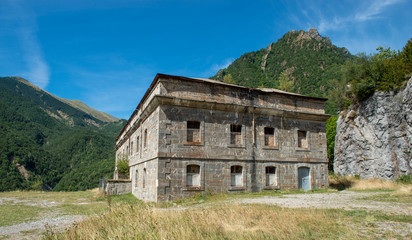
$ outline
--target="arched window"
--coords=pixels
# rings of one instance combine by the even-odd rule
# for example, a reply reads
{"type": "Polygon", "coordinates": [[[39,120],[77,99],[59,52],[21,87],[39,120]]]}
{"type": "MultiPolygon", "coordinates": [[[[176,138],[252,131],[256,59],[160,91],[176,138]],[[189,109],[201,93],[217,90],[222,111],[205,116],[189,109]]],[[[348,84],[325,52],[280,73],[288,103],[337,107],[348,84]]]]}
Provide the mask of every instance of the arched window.
{"type": "Polygon", "coordinates": [[[277,185],[276,172],[276,167],[271,166],[267,166],[265,170],[266,174],[266,186],[275,186],[277,185]]]}
{"type": "Polygon", "coordinates": [[[188,165],[187,168],[187,186],[199,186],[200,188],[200,166],[198,165],[188,165]]]}
{"type": "Polygon", "coordinates": [[[236,166],[231,166],[231,186],[243,186],[243,170],[242,166],[234,165],[236,166]]]}

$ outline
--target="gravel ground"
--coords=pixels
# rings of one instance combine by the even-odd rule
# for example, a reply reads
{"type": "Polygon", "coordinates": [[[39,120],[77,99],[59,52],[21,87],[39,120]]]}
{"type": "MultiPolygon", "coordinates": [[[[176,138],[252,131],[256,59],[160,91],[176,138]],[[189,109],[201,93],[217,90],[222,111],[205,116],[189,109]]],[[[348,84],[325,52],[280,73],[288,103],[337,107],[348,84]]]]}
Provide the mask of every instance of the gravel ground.
{"type": "Polygon", "coordinates": [[[13,225],[9,226],[0,227],[0,236],[7,239],[38,239],[46,229],[56,231],[62,231],[73,223],[80,221],[84,218],[84,216],[72,215],[66,215],[62,216],[51,216],[40,220],[27,222],[13,225]]]}
{"type": "Polygon", "coordinates": [[[412,203],[399,203],[364,200],[359,199],[375,195],[384,194],[379,192],[363,193],[348,191],[340,191],[342,192],[330,193],[304,194],[296,194],[284,195],[280,197],[271,197],[267,196],[259,198],[249,199],[240,199],[239,203],[249,203],[272,204],[290,208],[326,208],[351,210],[356,209],[381,211],[388,214],[401,215],[412,215],[412,203]]]}

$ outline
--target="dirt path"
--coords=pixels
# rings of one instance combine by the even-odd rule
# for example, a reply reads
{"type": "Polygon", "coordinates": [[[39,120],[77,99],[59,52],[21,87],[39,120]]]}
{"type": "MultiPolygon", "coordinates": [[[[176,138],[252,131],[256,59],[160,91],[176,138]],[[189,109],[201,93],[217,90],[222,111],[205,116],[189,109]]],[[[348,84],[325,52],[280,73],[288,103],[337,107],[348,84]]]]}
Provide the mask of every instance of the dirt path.
{"type": "Polygon", "coordinates": [[[381,211],[389,214],[400,215],[412,215],[412,203],[401,203],[385,202],[360,199],[376,195],[385,194],[384,192],[380,192],[363,193],[348,191],[340,191],[342,192],[330,193],[304,194],[296,194],[284,195],[280,197],[271,197],[267,196],[253,199],[240,199],[238,203],[250,203],[271,204],[291,208],[316,208],[341,209],[350,210],[355,209],[381,211]]]}
{"type": "Polygon", "coordinates": [[[74,215],[67,215],[61,216],[55,215],[55,216],[51,215],[46,218],[40,220],[27,222],[13,225],[9,226],[0,227],[0,235],[6,239],[38,239],[46,229],[56,231],[62,231],[73,223],[80,221],[84,218],[84,216],[74,215]]]}

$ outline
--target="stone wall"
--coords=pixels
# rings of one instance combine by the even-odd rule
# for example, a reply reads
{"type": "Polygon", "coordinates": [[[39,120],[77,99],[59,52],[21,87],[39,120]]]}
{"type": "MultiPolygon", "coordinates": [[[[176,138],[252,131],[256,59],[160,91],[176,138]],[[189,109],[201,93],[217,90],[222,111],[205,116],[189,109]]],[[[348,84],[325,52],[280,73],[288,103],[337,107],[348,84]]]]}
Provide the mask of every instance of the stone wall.
{"type": "Polygon", "coordinates": [[[412,93],[412,80],[409,81],[405,89],[397,93],[391,92],[377,92],[367,100],[356,106],[351,106],[348,111],[341,114],[337,123],[337,133],[335,141],[335,152],[334,169],[336,174],[343,175],[358,175],[362,178],[369,178],[394,179],[404,174],[412,174],[412,93]]]}
{"type": "Polygon", "coordinates": [[[310,185],[312,189],[326,188],[328,185],[328,173],[327,164],[295,163],[288,163],[272,161],[259,162],[247,161],[201,160],[187,159],[163,159],[159,161],[159,172],[158,201],[166,201],[190,196],[199,193],[203,194],[207,192],[213,193],[228,192],[234,192],[249,191],[247,192],[281,189],[298,189],[298,167],[306,167],[310,168],[310,185]],[[195,164],[200,166],[201,184],[199,188],[187,187],[187,180],[186,167],[190,164],[195,164]],[[243,173],[243,186],[231,186],[231,166],[235,165],[242,166],[243,173]],[[276,167],[276,185],[270,186],[266,186],[266,176],[265,167],[270,166],[276,167]]]}
{"type": "Polygon", "coordinates": [[[130,193],[132,189],[131,188],[131,180],[107,180],[107,183],[105,191],[106,194],[114,195],[118,195],[130,193]]]}

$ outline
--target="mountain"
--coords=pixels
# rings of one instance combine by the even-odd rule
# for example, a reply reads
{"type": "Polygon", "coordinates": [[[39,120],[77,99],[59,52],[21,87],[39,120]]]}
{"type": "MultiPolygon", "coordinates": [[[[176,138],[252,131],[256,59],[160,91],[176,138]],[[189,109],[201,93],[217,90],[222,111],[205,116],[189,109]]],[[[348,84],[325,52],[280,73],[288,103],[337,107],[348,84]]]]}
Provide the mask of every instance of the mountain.
{"type": "MultiPolygon", "coordinates": [[[[353,58],[346,48],[339,48],[332,44],[329,38],[320,36],[316,29],[312,28],[308,32],[302,31],[291,31],[287,33],[275,43],[271,43],[268,47],[255,52],[246,53],[241,56],[225,69],[221,69],[212,79],[229,82],[248,87],[255,87],[274,88],[316,97],[328,97],[329,92],[333,90],[337,83],[342,82],[341,66],[349,59],[353,58]],[[286,89],[285,84],[282,80],[286,81],[286,89]]],[[[326,106],[327,113],[337,113],[336,106],[329,102],[326,106]]]]}
{"type": "Polygon", "coordinates": [[[80,101],[63,99],[55,96],[41,89],[24,79],[17,77],[1,77],[0,85],[0,191],[20,189],[77,190],[87,189],[97,186],[99,177],[110,177],[113,171],[115,138],[125,124],[125,120],[121,120],[93,109],[80,101]]]}

